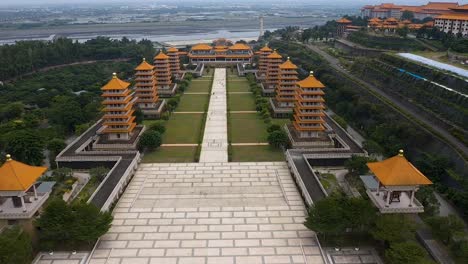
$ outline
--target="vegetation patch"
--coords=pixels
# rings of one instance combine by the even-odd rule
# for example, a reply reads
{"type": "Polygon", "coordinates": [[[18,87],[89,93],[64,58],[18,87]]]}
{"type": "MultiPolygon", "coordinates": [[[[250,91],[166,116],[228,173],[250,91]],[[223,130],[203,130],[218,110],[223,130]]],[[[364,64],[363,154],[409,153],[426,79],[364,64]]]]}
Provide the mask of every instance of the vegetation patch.
{"type": "Polygon", "coordinates": [[[212,81],[210,80],[192,80],[191,84],[190,85],[186,91],[187,92],[191,93],[192,92],[204,92],[208,93],[210,90],[212,81]]]}
{"type": "Polygon", "coordinates": [[[284,161],[285,159],[284,152],[280,149],[272,146],[266,145],[261,146],[232,146],[231,149],[232,153],[231,160],[234,162],[253,162],[274,161],[284,161]]]}
{"type": "Polygon", "coordinates": [[[201,127],[203,124],[203,114],[173,114],[169,120],[165,123],[166,131],[163,136],[162,141],[163,144],[186,144],[190,143],[197,144],[200,136],[201,127]]]}
{"type": "Polygon", "coordinates": [[[267,142],[267,138],[268,134],[266,130],[267,128],[265,124],[257,113],[241,114],[229,114],[230,123],[230,127],[228,128],[231,132],[230,143],[263,143],[267,142]]]}
{"type": "Polygon", "coordinates": [[[256,108],[254,99],[252,95],[253,94],[229,94],[228,102],[229,110],[232,111],[256,111],[256,108]]]}
{"type": "Polygon", "coordinates": [[[175,163],[194,162],[195,156],[197,150],[197,146],[190,147],[192,146],[186,147],[167,147],[163,146],[151,152],[145,154],[142,160],[143,163],[175,163]]]}
{"type": "Polygon", "coordinates": [[[209,100],[209,95],[200,94],[186,94],[181,97],[180,102],[178,106],[176,111],[179,112],[201,112],[205,111],[207,104],[208,106],[209,100]]]}

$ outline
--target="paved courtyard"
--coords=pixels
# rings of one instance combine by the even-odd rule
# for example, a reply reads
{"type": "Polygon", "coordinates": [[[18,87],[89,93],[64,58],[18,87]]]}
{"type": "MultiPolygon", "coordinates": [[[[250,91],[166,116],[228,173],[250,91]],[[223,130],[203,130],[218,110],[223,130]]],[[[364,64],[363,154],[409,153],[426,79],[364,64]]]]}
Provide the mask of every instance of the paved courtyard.
{"type": "Polygon", "coordinates": [[[167,264],[219,264],[228,263],[232,264],[279,263],[324,263],[322,256],[313,232],[309,231],[304,227],[305,208],[285,162],[241,163],[212,163],[195,163],[173,164],[164,163],[142,164],[114,210],[114,220],[110,231],[102,237],[91,257],[90,263],[97,264],[111,263],[128,264],[167,264]]]}

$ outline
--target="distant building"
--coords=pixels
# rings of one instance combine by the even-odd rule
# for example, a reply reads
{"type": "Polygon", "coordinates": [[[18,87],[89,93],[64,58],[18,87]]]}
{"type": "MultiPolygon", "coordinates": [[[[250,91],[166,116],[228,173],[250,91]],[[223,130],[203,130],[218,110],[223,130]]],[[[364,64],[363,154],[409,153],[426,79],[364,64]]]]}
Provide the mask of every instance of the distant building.
{"type": "Polygon", "coordinates": [[[256,54],[258,55],[258,70],[256,74],[256,78],[259,80],[263,80],[266,76],[268,65],[267,57],[274,51],[266,45],[260,49],[256,54]]]}
{"type": "Polygon", "coordinates": [[[178,48],[172,47],[167,50],[167,54],[169,57],[170,70],[172,75],[176,78],[180,78],[182,74],[181,72],[180,65],[180,56],[178,48]]]}
{"type": "Polygon", "coordinates": [[[291,62],[289,56],[287,61],[279,65],[278,84],[276,88],[276,95],[274,99],[271,99],[271,104],[273,111],[273,117],[288,117],[292,112],[296,100],[295,97],[295,92],[297,88],[298,74],[298,68],[295,64],[291,62]]]}
{"type": "Polygon", "coordinates": [[[337,30],[336,35],[340,37],[345,35],[345,34],[347,27],[351,25],[352,23],[353,22],[345,18],[340,18],[342,19],[337,20],[337,30]]]}
{"type": "Polygon", "coordinates": [[[361,8],[361,16],[371,18],[388,18],[392,17],[395,18],[400,19],[404,11],[410,11],[414,13],[414,18],[419,19],[423,19],[427,17],[431,17],[434,18],[440,15],[445,14],[451,12],[450,8],[456,8],[460,5],[456,2],[429,2],[425,5],[419,6],[400,5],[396,5],[392,3],[383,3],[379,5],[367,5],[361,8]]]}
{"type": "Polygon", "coordinates": [[[253,52],[250,46],[242,43],[237,43],[232,45],[230,41],[223,39],[213,42],[213,45],[204,44],[200,44],[193,46],[188,54],[191,63],[195,64],[200,63],[225,64],[238,63],[252,63],[253,52]]]}
{"type": "Polygon", "coordinates": [[[156,80],[156,84],[158,88],[158,91],[161,96],[170,97],[175,95],[176,91],[176,84],[172,82],[172,74],[171,70],[170,57],[162,52],[154,57],[155,74],[156,80]]]}
{"type": "Polygon", "coordinates": [[[282,56],[275,50],[266,56],[266,72],[265,77],[262,82],[261,84],[264,95],[266,95],[270,96],[274,95],[276,87],[277,87],[279,79],[279,65],[282,64],[282,56]]]}
{"type": "Polygon", "coordinates": [[[436,17],[434,25],[442,31],[446,32],[446,33],[450,32],[454,34],[458,34],[461,33],[463,37],[468,37],[468,4],[449,9],[452,11],[436,17]]]}
{"type": "Polygon", "coordinates": [[[152,117],[159,118],[164,108],[165,100],[159,100],[159,96],[155,74],[155,67],[148,63],[144,57],[141,64],[135,68],[135,95],[137,99],[136,103],[146,117],[152,117]]]}

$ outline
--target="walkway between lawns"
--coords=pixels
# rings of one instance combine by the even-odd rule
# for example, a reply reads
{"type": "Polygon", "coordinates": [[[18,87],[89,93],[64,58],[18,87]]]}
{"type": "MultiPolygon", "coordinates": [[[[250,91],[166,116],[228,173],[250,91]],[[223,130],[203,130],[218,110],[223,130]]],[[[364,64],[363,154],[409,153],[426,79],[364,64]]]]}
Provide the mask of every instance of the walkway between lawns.
{"type": "Polygon", "coordinates": [[[204,134],[201,152],[200,155],[200,162],[228,162],[228,146],[227,123],[227,109],[226,86],[226,68],[215,68],[212,90],[212,94],[210,99],[204,134]]]}

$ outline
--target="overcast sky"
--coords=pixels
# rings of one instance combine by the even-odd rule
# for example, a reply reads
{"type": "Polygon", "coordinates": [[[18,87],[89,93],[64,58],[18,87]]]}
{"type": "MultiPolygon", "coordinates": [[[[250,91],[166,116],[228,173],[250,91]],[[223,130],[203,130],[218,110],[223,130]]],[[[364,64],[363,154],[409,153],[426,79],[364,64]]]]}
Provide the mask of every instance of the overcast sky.
{"type": "MultiPolygon", "coordinates": [[[[15,5],[37,5],[60,4],[77,4],[81,3],[92,4],[117,3],[115,4],[129,3],[142,2],[154,4],[158,3],[163,4],[171,4],[183,2],[206,2],[207,0],[173,0],[169,1],[165,0],[93,0],[0,0],[0,5],[4,6],[15,5]]],[[[385,2],[390,2],[411,5],[417,5],[426,3],[430,0],[331,0],[287,0],[288,3],[292,2],[315,3],[320,4],[327,3],[331,5],[341,3],[348,3],[353,6],[359,4],[373,4],[385,2]]],[[[272,3],[278,2],[283,4],[286,0],[258,0],[254,1],[250,0],[216,0],[216,2],[233,4],[234,3],[256,3],[260,2],[265,3],[267,2],[272,3]]],[[[457,0],[432,0],[439,2],[457,2],[457,0]]],[[[459,0],[458,3],[463,4],[467,4],[468,0],[459,0]]],[[[210,2],[215,2],[212,0],[208,0],[210,2]]]]}

